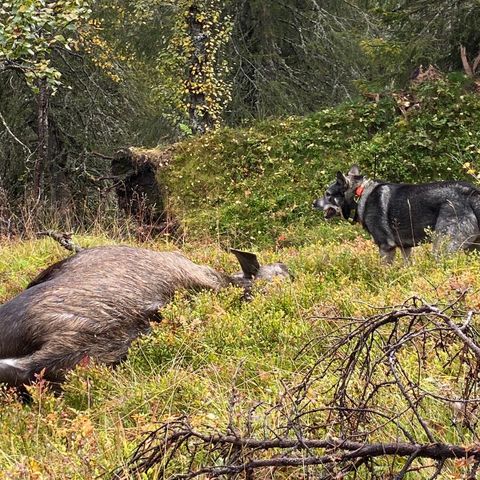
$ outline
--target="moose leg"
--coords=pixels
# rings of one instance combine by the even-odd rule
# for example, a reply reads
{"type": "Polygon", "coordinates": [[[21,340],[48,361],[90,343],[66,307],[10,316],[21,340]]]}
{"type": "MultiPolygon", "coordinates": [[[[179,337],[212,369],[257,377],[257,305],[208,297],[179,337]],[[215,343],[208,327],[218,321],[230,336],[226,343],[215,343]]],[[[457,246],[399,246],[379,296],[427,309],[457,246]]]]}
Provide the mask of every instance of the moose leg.
{"type": "Polygon", "coordinates": [[[9,358],[0,360],[0,383],[3,383],[13,387],[21,386],[29,382],[29,373],[22,364],[22,360],[26,357],[20,358],[9,358]]]}
{"type": "Polygon", "coordinates": [[[58,345],[58,343],[51,341],[44,344],[41,348],[30,355],[20,357],[4,359],[0,359],[0,383],[4,383],[13,387],[19,387],[30,384],[35,382],[39,376],[52,383],[60,383],[64,381],[65,377],[65,372],[81,362],[85,356],[84,352],[78,350],[72,351],[71,346],[65,345],[58,345]]]}

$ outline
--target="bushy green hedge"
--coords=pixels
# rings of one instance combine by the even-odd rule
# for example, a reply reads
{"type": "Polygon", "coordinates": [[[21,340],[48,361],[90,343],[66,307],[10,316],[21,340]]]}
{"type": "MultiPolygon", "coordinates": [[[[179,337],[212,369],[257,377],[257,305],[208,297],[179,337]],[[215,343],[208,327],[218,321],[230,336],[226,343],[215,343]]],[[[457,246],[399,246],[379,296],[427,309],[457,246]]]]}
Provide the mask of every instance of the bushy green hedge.
{"type": "MultiPolygon", "coordinates": [[[[225,129],[186,142],[179,146],[167,173],[162,174],[168,185],[171,207],[181,219],[187,231],[209,235],[238,245],[261,244],[286,241],[292,241],[290,233],[323,221],[320,213],[312,211],[311,203],[332,180],[337,170],[345,170],[351,163],[358,163],[367,175],[398,182],[419,182],[440,179],[465,179],[467,174],[463,165],[467,162],[474,164],[479,157],[480,109],[480,95],[468,91],[462,81],[438,81],[420,86],[412,93],[420,107],[411,109],[406,117],[401,114],[392,95],[385,95],[377,103],[364,99],[323,110],[306,118],[293,117],[259,123],[245,129],[225,129]]],[[[301,241],[297,234],[294,241],[301,241]]]]}
{"type": "Polygon", "coordinates": [[[397,115],[392,123],[368,140],[352,147],[349,154],[369,172],[376,172],[377,176],[390,181],[421,182],[448,179],[467,179],[467,172],[463,165],[468,162],[478,165],[480,158],[480,94],[466,91],[463,82],[438,81],[423,85],[412,92],[420,107],[405,116],[397,115]]]}

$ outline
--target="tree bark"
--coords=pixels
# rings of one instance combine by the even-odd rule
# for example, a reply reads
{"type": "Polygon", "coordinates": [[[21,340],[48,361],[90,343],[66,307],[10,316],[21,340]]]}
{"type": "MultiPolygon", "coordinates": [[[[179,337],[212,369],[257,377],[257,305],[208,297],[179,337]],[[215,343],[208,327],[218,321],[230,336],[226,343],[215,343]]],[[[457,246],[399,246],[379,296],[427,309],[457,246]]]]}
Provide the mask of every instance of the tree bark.
{"type": "Polygon", "coordinates": [[[208,36],[205,31],[204,24],[199,19],[199,10],[195,5],[189,6],[187,20],[188,30],[188,34],[192,42],[193,50],[190,59],[187,83],[188,87],[188,109],[190,126],[194,134],[202,134],[212,127],[214,122],[210,114],[206,108],[206,99],[203,90],[203,86],[205,82],[204,60],[207,53],[206,44],[208,36]]]}
{"type": "Polygon", "coordinates": [[[43,197],[45,171],[49,162],[49,124],[48,120],[49,106],[49,99],[50,93],[46,78],[42,78],[38,82],[37,106],[36,111],[37,135],[37,145],[36,160],[34,169],[33,188],[33,196],[36,201],[43,197]]]}
{"type": "MultiPolygon", "coordinates": [[[[244,101],[247,107],[248,111],[253,117],[258,116],[259,96],[259,87],[257,75],[257,65],[254,63],[258,60],[259,52],[259,40],[255,26],[262,21],[255,16],[252,7],[252,2],[249,0],[244,0],[238,7],[238,21],[239,37],[244,39],[244,42],[248,49],[248,52],[243,52],[241,59],[241,72],[244,78],[242,86],[245,91],[244,96],[244,101]],[[246,60],[247,54],[250,58],[246,60]]],[[[243,48],[241,46],[236,48],[243,48]]]]}
{"type": "MultiPolygon", "coordinates": [[[[44,170],[45,177],[44,184],[44,189],[45,195],[49,194],[51,205],[62,215],[71,211],[74,207],[74,193],[73,191],[74,179],[69,177],[69,173],[67,167],[68,160],[69,146],[65,144],[65,137],[60,126],[52,113],[48,121],[48,161],[44,170]]],[[[75,194],[78,195],[79,191],[75,188],[75,194]]],[[[72,144],[72,138],[69,143],[72,144]]]]}

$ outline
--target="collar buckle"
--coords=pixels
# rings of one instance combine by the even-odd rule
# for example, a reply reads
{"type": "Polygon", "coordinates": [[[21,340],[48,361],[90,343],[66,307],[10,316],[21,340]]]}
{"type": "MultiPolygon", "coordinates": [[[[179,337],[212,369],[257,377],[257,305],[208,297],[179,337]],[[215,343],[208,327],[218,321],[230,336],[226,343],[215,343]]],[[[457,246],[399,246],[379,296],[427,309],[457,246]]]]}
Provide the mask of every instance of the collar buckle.
{"type": "Polygon", "coordinates": [[[361,185],[355,189],[355,196],[357,197],[361,197],[364,192],[365,189],[363,185],[361,185]]]}

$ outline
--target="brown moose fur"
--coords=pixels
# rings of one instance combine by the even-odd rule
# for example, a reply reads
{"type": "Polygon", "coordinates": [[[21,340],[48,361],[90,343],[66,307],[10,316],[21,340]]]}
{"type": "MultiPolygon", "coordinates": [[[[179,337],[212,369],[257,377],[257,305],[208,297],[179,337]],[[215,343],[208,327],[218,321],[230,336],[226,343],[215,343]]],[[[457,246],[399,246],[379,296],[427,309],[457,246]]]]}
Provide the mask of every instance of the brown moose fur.
{"type": "Polygon", "coordinates": [[[230,277],[207,266],[195,264],[179,253],[159,252],[124,246],[108,246],[82,250],[75,255],[53,265],[44,271],[31,283],[27,289],[0,307],[0,382],[13,386],[20,386],[33,381],[38,373],[43,372],[44,378],[53,382],[64,381],[65,372],[84,360],[90,359],[107,364],[114,364],[124,359],[132,340],[149,329],[149,320],[155,320],[159,308],[170,300],[177,289],[206,289],[217,290],[231,283],[237,283],[234,276],[230,277]]]}

